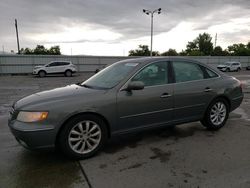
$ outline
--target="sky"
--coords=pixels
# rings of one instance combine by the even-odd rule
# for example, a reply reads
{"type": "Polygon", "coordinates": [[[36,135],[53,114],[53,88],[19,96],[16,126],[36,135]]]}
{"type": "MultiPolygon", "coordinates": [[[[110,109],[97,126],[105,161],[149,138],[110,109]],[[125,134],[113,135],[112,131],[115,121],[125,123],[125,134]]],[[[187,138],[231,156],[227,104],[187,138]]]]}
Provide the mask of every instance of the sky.
{"type": "Polygon", "coordinates": [[[16,36],[14,24],[15,17],[18,21],[18,25],[20,42],[20,48],[34,48],[38,43],[48,48],[55,45],[59,45],[63,54],[70,55],[92,55],[121,56],[128,55],[128,51],[136,48],[141,44],[150,46],[150,16],[143,13],[143,9],[153,10],[161,8],[163,13],[154,15],[154,26],[153,49],[162,53],[170,48],[174,48],[179,52],[185,49],[188,42],[196,38],[199,33],[208,32],[213,38],[213,43],[217,32],[217,44],[224,48],[234,43],[247,43],[250,39],[250,0],[153,0],[68,0],[0,0],[0,51],[10,52],[12,50],[17,51],[16,36]]]}

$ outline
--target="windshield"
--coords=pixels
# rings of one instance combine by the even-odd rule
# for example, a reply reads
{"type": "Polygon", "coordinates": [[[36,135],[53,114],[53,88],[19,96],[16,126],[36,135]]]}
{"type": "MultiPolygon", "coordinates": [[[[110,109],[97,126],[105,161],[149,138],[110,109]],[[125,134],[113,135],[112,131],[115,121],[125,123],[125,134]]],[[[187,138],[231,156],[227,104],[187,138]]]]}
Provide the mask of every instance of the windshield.
{"type": "Polygon", "coordinates": [[[117,63],[110,66],[106,68],[89,79],[81,84],[83,86],[91,88],[102,89],[109,89],[115,86],[121,82],[127,75],[131,71],[139,64],[137,63],[127,63],[121,62],[123,63],[117,63]]]}

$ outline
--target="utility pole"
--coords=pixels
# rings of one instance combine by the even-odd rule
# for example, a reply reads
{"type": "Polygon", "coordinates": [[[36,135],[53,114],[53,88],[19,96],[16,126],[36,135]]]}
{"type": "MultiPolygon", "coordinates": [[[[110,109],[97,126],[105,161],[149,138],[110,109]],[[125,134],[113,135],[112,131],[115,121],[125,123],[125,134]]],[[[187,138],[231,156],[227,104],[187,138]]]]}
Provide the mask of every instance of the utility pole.
{"type": "Polygon", "coordinates": [[[18,54],[20,54],[20,50],[19,39],[18,32],[17,19],[15,19],[15,26],[16,30],[17,44],[18,50],[18,54]]]}
{"type": "Polygon", "coordinates": [[[217,39],[217,34],[216,32],[215,39],[215,44],[214,49],[216,47],[217,39]]]}
{"type": "Polygon", "coordinates": [[[161,12],[161,8],[157,9],[153,10],[155,11],[151,11],[149,10],[143,9],[143,12],[148,15],[151,15],[151,45],[150,52],[150,56],[152,56],[152,52],[153,40],[153,17],[154,13],[158,12],[156,13],[160,14],[161,12]]]}

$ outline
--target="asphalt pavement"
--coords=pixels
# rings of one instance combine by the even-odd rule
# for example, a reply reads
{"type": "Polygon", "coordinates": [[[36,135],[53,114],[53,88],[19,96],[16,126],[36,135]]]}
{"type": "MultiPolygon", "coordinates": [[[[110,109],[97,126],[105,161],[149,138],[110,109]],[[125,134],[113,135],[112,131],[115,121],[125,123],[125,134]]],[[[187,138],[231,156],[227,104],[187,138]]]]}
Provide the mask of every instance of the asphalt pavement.
{"type": "Polygon", "coordinates": [[[90,159],[79,161],[71,161],[65,158],[55,151],[28,151],[18,144],[10,132],[7,125],[8,113],[9,108],[14,101],[27,95],[37,92],[63,86],[85,80],[92,74],[87,73],[68,78],[57,76],[42,78],[35,78],[32,76],[0,76],[0,188],[13,187],[29,188],[38,187],[91,187],[95,188],[144,187],[144,188],[151,187],[157,188],[166,187],[203,187],[207,188],[222,187],[250,187],[250,87],[250,71],[242,71],[238,73],[227,73],[236,77],[242,81],[245,95],[242,105],[231,114],[227,123],[222,129],[216,132],[212,132],[207,130],[198,122],[180,125],[173,128],[166,128],[129,135],[112,138],[98,155],[90,159]]]}

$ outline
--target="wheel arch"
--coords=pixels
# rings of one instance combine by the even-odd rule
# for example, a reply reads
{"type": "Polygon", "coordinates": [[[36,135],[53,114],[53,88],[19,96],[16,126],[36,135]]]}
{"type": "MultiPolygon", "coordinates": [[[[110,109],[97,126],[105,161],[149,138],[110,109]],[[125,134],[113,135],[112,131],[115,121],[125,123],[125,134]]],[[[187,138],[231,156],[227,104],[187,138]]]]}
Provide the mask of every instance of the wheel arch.
{"type": "MultiPolygon", "coordinates": [[[[225,95],[221,94],[222,95],[219,95],[213,98],[208,104],[207,108],[208,108],[211,103],[218,99],[223,99],[228,103],[229,107],[229,111],[231,111],[231,103],[229,97],[225,95]]],[[[207,109],[205,110],[207,111],[207,109]]]]}
{"type": "Polygon", "coordinates": [[[87,115],[93,115],[98,117],[102,119],[105,123],[108,133],[108,138],[112,137],[111,136],[110,125],[107,119],[102,115],[98,113],[94,112],[82,112],[75,114],[69,117],[64,121],[60,127],[58,132],[57,133],[55,143],[56,146],[58,143],[58,139],[60,134],[62,130],[70,120],[78,116],[87,115]]]}
{"type": "Polygon", "coordinates": [[[67,70],[66,68],[64,72],[67,73],[65,72],[70,71],[72,74],[73,72],[71,69],[67,68],[67,70]]]}
{"type": "Polygon", "coordinates": [[[46,70],[42,69],[38,71],[38,75],[40,72],[45,72],[45,74],[47,74],[46,70]]]}

